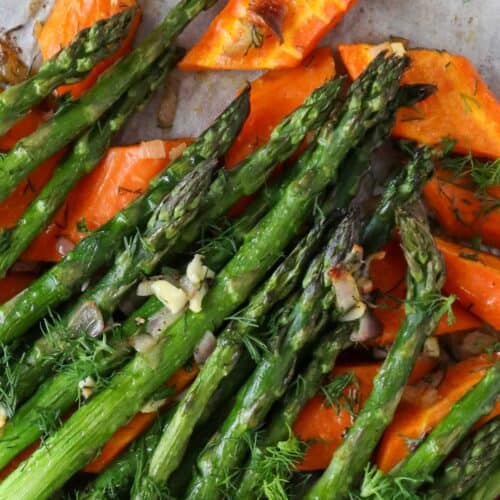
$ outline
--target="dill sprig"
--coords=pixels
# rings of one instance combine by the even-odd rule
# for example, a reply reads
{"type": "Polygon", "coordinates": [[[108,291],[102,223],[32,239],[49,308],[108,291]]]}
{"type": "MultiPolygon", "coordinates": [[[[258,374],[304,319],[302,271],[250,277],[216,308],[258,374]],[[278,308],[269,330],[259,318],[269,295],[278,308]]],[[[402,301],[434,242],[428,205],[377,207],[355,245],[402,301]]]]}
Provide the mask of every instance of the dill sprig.
{"type": "Polygon", "coordinates": [[[16,391],[17,383],[17,377],[12,367],[14,359],[13,355],[8,346],[0,343],[0,364],[2,375],[0,382],[0,404],[9,419],[13,417],[17,404],[17,395],[16,391]]]}
{"type": "Polygon", "coordinates": [[[44,407],[40,407],[36,409],[33,418],[33,425],[39,429],[40,433],[40,441],[42,446],[44,446],[48,437],[56,431],[57,431],[62,424],[61,416],[59,410],[53,410],[50,408],[44,407]]]}
{"type": "Polygon", "coordinates": [[[359,384],[353,372],[347,372],[336,377],[332,380],[321,387],[321,391],[325,398],[323,405],[326,407],[335,407],[337,414],[342,410],[344,410],[355,416],[359,402],[359,384]]]}

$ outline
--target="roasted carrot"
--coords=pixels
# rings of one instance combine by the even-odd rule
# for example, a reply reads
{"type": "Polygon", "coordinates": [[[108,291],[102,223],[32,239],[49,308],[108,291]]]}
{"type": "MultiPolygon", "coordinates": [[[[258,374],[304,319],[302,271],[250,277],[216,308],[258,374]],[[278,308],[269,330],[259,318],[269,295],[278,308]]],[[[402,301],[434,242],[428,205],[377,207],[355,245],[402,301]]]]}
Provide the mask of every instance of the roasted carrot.
{"type": "MultiPolygon", "coordinates": [[[[334,452],[340,444],[345,432],[353,422],[354,416],[346,409],[342,407],[338,408],[328,406],[323,396],[318,394],[305,405],[295,422],[293,428],[295,434],[302,440],[310,443],[303,460],[298,466],[299,470],[306,471],[322,469],[326,468],[329,463],[334,452]]],[[[353,399],[354,403],[353,411],[360,409],[368,397],[373,387],[373,380],[380,367],[379,363],[369,363],[371,364],[340,366],[335,368],[333,373],[336,376],[351,372],[355,377],[356,383],[346,388],[344,392],[345,397],[353,399]]],[[[411,376],[410,383],[415,383],[420,380],[436,366],[436,360],[426,357],[421,357],[416,364],[411,376]]]]}
{"type": "MultiPolygon", "coordinates": [[[[393,342],[405,316],[404,309],[402,303],[406,294],[406,285],[405,281],[406,265],[402,251],[397,240],[393,240],[386,245],[384,250],[385,254],[384,258],[372,261],[370,268],[370,277],[379,296],[375,302],[376,306],[373,310],[374,315],[382,324],[382,334],[375,340],[378,345],[386,345],[393,342]]],[[[462,331],[472,330],[481,326],[481,321],[461,306],[456,301],[452,306],[454,319],[449,318],[445,315],[440,321],[436,330],[435,335],[451,334],[462,331]]]]}
{"type": "MultiPolygon", "coordinates": [[[[487,368],[491,366],[496,358],[500,358],[500,354],[492,355],[485,355],[467,359],[448,368],[442,381],[437,388],[428,388],[431,398],[422,397],[416,398],[413,402],[403,398],[399,406],[392,422],[387,429],[381,441],[376,454],[376,462],[380,469],[388,472],[409,454],[412,444],[421,439],[437,425],[446,415],[454,404],[485,375],[487,368]]],[[[500,413],[500,401],[489,415],[479,422],[484,423],[500,413]]]]}
{"type": "Polygon", "coordinates": [[[20,139],[30,134],[36,130],[40,124],[44,122],[45,116],[42,112],[37,109],[33,109],[15,124],[7,133],[0,137],[0,151],[7,151],[13,147],[18,141],[20,139]]]}
{"type": "MultiPolygon", "coordinates": [[[[438,50],[412,49],[408,51],[412,63],[401,79],[403,84],[420,83],[433,84],[437,86],[437,92],[411,108],[403,108],[398,114],[393,132],[393,136],[410,139],[427,144],[437,144],[445,137],[456,139],[455,152],[493,158],[500,158],[500,104],[484,82],[475,68],[465,57],[438,50]]],[[[360,74],[380,50],[389,49],[404,50],[402,44],[386,44],[374,46],[366,44],[340,45],[339,50],[343,61],[350,75],[354,79],[360,74]]]]}
{"type": "MultiPolygon", "coordinates": [[[[98,21],[112,16],[128,8],[137,6],[136,0],[56,0],[46,21],[37,36],[41,54],[44,60],[49,59],[64,47],[68,46],[78,33],[98,21]]],[[[131,24],[129,33],[115,54],[98,64],[85,79],[77,83],[59,87],[57,93],[61,95],[69,91],[73,98],[77,98],[92,86],[103,71],[130,50],[135,35],[140,23],[141,16],[138,10],[131,24]]]]}
{"type": "Polygon", "coordinates": [[[70,193],[65,203],[47,229],[36,238],[23,256],[24,259],[39,261],[59,261],[61,257],[57,250],[57,243],[60,237],[66,237],[71,243],[76,243],[91,231],[96,229],[106,222],[116,213],[138,196],[145,190],[150,180],[181,152],[190,141],[186,140],[158,141],[145,142],[135,145],[111,148],[98,166],[78,183],[70,193]]]}
{"type": "Polygon", "coordinates": [[[350,8],[355,4],[355,0],[297,0],[293,2],[282,0],[230,0],[225,7],[214,19],[205,33],[199,41],[188,53],[180,64],[181,68],[188,70],[211,69],[271,69],[293,67],[300,63],[312,50],[323,36],[338,23],[350,8]]]}
{"type": "MultiPolygon", "coordinates": [[[[149,413],[138,413],[124,426],[117,430],[110,440],[104,446],[99,456],[84,468],[84,472],[94,473],[98,473],[105,469],[109,463],[125,449],[128,445],[148,428],[157,417],[157,412],[149,413]]],[[[198,367],[193,366],[188,369],[181,369],[172,376],[166,385],[174,390],[176,394],[182,392],[194,379],[198,372],[198,367]]],[[[168,406],[168,400],[164,402],[164,407],[168,406]]]]}
{"type": "Polygon", "coordinates": [[[34,275],[27,273],[23,273],[18,272],[9,274],[4,278],[0,280],[0,304],[5,302],[28,286],[34,279],[34,275]]]}
{"type": "Polygon", "coordinates": [[[452,173],[439,167],[435,174],[424,187],[424,198],[440,225],[453,237],[463,239],[470,239],[478,237],[485,243],[493,246],[500,247],[500,209],[497,205],[500,198],[500,187],[490,188],[483,193],[478,193],[477,190],[470,189],[471,183],[467,184],[454,177],[452,173]]]}
{"type": "Polygon", "coordinates": [[[446,264],[447,278],[444,287],[445,292],[456,296],[461,305],[495,328],[500,330],[500,258],[488,253],[474,250],[436,237],[436,244],[443,255],[446,264]]]}

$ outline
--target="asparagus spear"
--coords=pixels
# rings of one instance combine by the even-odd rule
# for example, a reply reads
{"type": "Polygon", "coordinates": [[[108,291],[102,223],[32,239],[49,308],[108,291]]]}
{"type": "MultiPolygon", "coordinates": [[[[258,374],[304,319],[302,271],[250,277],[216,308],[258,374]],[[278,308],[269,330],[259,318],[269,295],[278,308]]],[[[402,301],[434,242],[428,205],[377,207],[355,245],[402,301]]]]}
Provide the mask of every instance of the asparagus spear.
{"type": "Polygon", "coordinates": [[[463,498],[464,495],[484,472],[490,468],[500,456],[500,417],[497,417],[487,423],[471,436],[463,440],[457,452],[443,464],[439,472],[433,479],[433,486],[424,496],[429,500],[463,498]]]}
{"type": "Polygon", "coordinates": [[[407,61],[396,57],[385,58],[379,56],[352,88],[344,114],[336,130],[327,129],[315,153],[307,164],[297,165],[296,177],[287,187],[279,201],[254,229],[248,233],[245,243],[217,277],[214,285],[205,298],[203,311],[197,314],[188,312],[164,332],[167,337],[149,352],[136,355],[133,360],[114,376],[105,389],[69,418],[61,429],[46,441],[47,446],[38,450],[0,485],[0,495],[22,495],[26,498],[42,499],[47,497],[88,461],[117,428],[129,419],[167,378],[185,363],[208,328],[215,329],[243,303],[266,272],[276,261],[311,213],[316,195],[334,181],[337,169],[350,149],[358,143],[366,131],[377,122],[387,102],[393,99],[398,87],[398,81],[407,61]],[[28,471],[29,481],[23,481],[27,476],[23,473],[28,471]]]}
{"type": "Polygon", "coordinates": [[[109,18],[100,20],[90,27],[79,32],[70,45],[59,52],[52,58],[42,64],[36,74],[25,81],[7,88],[0,95],[0,136],[7,132],[9,128],[34,106],[44,99],[57,87],[62,84],[72,83],[84,77],[97,63],[116,51],[122,40],[126,37],[132,20],[136,13],[136,9],[127,9],[109,18]]]}
{"type": "Polygon", "coordinates": [[[439,293],[444,280],[444,271],[441,257],[435,246],[427,225],[424,220],[400,208],[396,215],[404,252],[408,265],[408,291],[405,306],[406,318],[386,359],[374,381],[374,389],[340,447],[334,455],[327,469],[307,495],[306,499],[315,499],[331,497],[340,499],[348,496],[350,488],[360,476],[384,430],[391,420],[401,396],[402,390],[427,337],[432,333],[444,311],[439,293]]]}
{"type": "MultiPolygon", "coordinates": [[[[455,404],[446,416],[432,431],[417,448],[414,452],[409,455],[405,461],[397,466],[390,472],[390,476],[409,478],[414,489],[424,483],[438,468],[455,447],[466,435],[477,421],[483,416],[489,413],[495,404],[500,393],[500,361],[497,361],[488,371],[484,377],[462,398],[455,404]]],[[[500,441],[500,421],[494,428],[496,435],[493,442],[485,441],[491,446],[500,446],[496,441],[500,441]]],[[[483,434],[478,431],[480,451],[479,460],[486,463],[486,456],[483,452],[485,443],[480,442],[483,434]]],[[[462,481],[466,481],[466,464],[463,462],[463,469],[459,471],[459,476],[462,481]]],[[[453,482],[458,492],[459,486],[453,479],[453,469],[448,481],[453,482]]],[[[458,468],[460,462],[451,468],[458,468]]],[[[471,470],[474,471],[475,467],[472,463],[471,470]]]]}
{"type": "Polygon", "coordinates": [[[110,144],[113,135],[121,128],[132,113],[144,104],[185,52],[181,49],[176,48],[166,52],[158,61],[154,68],[138,83],[134,84],[110,111],[89,131],[82,136],[75,144],[70,154],[58,167],[51,178],[14,227],[0,232],[0,276],[4,276],[10,267],[38,234],[49,222],[56,211],[64,201],[67,195],[79,179],[92,170],[102,158],[110,144]]]}
{"type": "Polygon", "coordinates": [[[496,500],[500,494],[500,455],[482,474],[478,476],[467,492],[462,496],[463,500],[496,500]]]}
{"type": "Polygon", "coordinates": [[[217,347],[205,364],[197,378],[181,401],[173,418],[166,429],[158,446],[155,450],[149,466],[148,479],[158,484],[165,483],[181,461],[186,446],[194,427],[219,384],[232,373],[245,349],[243,342],[244,337],[261,328],[266,315],[277,303],[285,298],[293,290],[300,279],[305,266],[326,228],[327,224],[322,219],[282,262],[263,286],[252,298],[250,302],[237,316],[245,318],[231,321],[218,338],[217,347]]]}
{"type": "MultiPolygon", "coordinates": [[[[187,494],[187,498],[218,498],[223,496],[221,489],[229,474],[229,478],[244,458],[247,451],[247,444],[269,411],[273,403],[282,396],[291,378],[301,350],[317,336],[324,326],[334,302],[334,296],[327,272],[332,266],[341,262],[350,251],[357,240],[357,218],[350,214],[340,224],[327,246],[313,261],[303,282],[303,291],[292,311],[289,325],[284,339],[275,341],[280,344],[266,353],[254,372],[238,394],[236,403],[221,429],[210,441],[198,460],[196,472],[187,494]]],[[[165,455],[174,451],[167,449],[165,455]]]]}
{"type": "Polygon", "coordinates": [[[40,164],[73,140],[104,114],[121,96],[131,85],[142,78],[144,73],[169,46],[190,21],[203,10],[213,5],[215,0],[181,0],[167,15],[160,25],[135,49],[116,63],[107,71],[102,74],[94,86],[77,101],[63,109],[29,136],[20,140],[10,152],[0,159],[0,200],[4,199],[16,186],[24,178],[40,164]]]}
{"type": "MultiPolygon", "coordinates": [[[[304,404],[317,392],[325,375],[330,372],[340,351],[353,344],[349,337],[358,329],[358,321],[340,325],[320,342],[314,353],[312,360],[300,378],[300,384],[291,386],[282,403],[273,414],[269,423],[254,449],[250,460],[238,491],[238,497],[245,498],[257,498],[259,491],[259,487],[262,483],[261,471],[258,466],[260,459],[266,452],[266,448],[276,446],[280,441],[285,442],[289,437],[289,431],[304,404]]],[[[432,170],[432,162],[427,160],[427,155],[418,155],[388,183],[378,207],[383,206],[387,213],[391,207],[402,206],[417,193],[421,191],[424,182],[432,170]]],[[[376,209],[366,227],[371,227],[373,233],[389,236],[392,231],[385,226],[394,227],[394,219],[379,217],[380,210],[376,209]]],[[[383,123],[375,129],[367,142],[363,144],[363,148],[368,147],[381,128],[385,128],[387,123],[383,123]]],[[[336,204],[344,202],[347,198],[343,190],[337,189],[335,200],[336,204]]],[[[344,176],[342,180],[346,182],[347,187],[354,185],[349,179],[353,177],[344,176]]],[[[363,155],[359,155],[360,162],[364,164],[363,155]]],[[[382,246],[385,242],[380,238],[378,244],[382,246]]],[[[380,248],[375,247],[372,251],[376,251],[380,248]]],[[[356,167],[350,171],[356,171],[356,167]]],[[[354,167],[359,164],[355,162],[354,167]]],[[[389,127],[387,133],[391,131],[389,127]]]]}
{"type": "MultiPolygon", "coordinates": [[[[32,398],[18,409],[3,429],[0,438],[0,467],[2,467],[40,436],[42,430],[36,424],[38,412],[50,412],[54,415],[63,415],[79,398],[79,382],[89,376],[99,379],[106,376],[129,359],[131,349],[126,339],[135,334],[140,333],[147,326],[138,327],[138,323],[143,323],[145,318],[151,318],[165,306],[156,297],[152,297],[123,323],[113,336],[124,341],[114,343],[112,348],[105,342],[94,345],[90,343],[89,355],[80,357],[41,386],[32,398]]],[[[219,271],[233,253],[232,244],[239,246],[246,235],[261,217],[261,212],[268,206],[256,200],[250,210],[235,223],[222,240],[222,245],[214,244],[207,247],[204,252],[205,260],[211,269],[219,271]],[[229,245],[228,240],[234,242],[229,245]]],[[[15,401],[10,401],[8,415],[14,412],[15,401]]],[[[16,386],[14,379],[10,384],[16,386]]]]}
{"type": "MultiPolygon", "coordinates": [[[[171,419],[176,408],[169,409],[141,436],[131,444],[129,448],[112,462],[106,470],[101,473],[79,498],[79,500],[113,500],[119,495],[129,491],[135,476],[142,476],[145,471],[147,460],[157,445],[162,435],[162,431],[171,419]]],[[[218,416],[214,419],[214,414],[219,414],[221,405],[227,403],[238,389],[252,368],[252,363],[249,357],[243,357],[238,364],[238,369],[234,372],[234,376],[227,378],[211,398],[199,422],[199,428],[213,427],[213,422],[219,420],[218,416]]]]}
{"type": "Polygon", "coordinates": [[[234,101],[202,135],[199,139],[185,149],[182,155],[150,183],[149,189],[104,225],[81,241],[63,260],[52,268],[21,293],[0,307],[0,342],[7,343],[22,335],[49,311],[80,290],[83,283],[92,277],[95,272],[110,262],[120,249],[124,237],[132,233],[148,219],[165,196],[200,161],[217,158],[223,155],[232,143],[248,113],[248,90],[234,101]]]}
{"type": "Polygon", "coordinates": [[[274,130],[268,143],[244,160],[229,173],[222,172],[218,179],[213,182],[203,201],[203,205],[194,224],[186,228],[184,222],[172,228],[166,225],[170,207],[167,208],[165,216],[155,216],[143,235],[118,256],[113,267],[99,282],[96,286],[84,293],[68,314],[63,318],[62,323],[49,328],[45,336],[37,341],[22,361],[14,370],[18,386],[16,391],[18,400],[22,400],[33,391],[37,381],[43,380],[57,360],[60,353],[66,356],[71,354],[71,339],[80,333],[78,318],[84,305],[91,302],[97,306],[106,320],[110,317],[122,298],[141,277],[152,273],[160,261],[174,246],[179,236],[184,236],[184,240],[178,243],[181,248],[196,237],[204,221],[210,220],[222,214],[244,194],[248,194],[249,184],[257,189],[271,171],[272,166],[285,160],[296,148],[309,129],[317,127],[325,118],[333,103],[340,87],[340,81],[330,81],[318,89],[296,110],[292,113],[274,130]],[[190,234],[189,240],[185,233],[190,234]]]}

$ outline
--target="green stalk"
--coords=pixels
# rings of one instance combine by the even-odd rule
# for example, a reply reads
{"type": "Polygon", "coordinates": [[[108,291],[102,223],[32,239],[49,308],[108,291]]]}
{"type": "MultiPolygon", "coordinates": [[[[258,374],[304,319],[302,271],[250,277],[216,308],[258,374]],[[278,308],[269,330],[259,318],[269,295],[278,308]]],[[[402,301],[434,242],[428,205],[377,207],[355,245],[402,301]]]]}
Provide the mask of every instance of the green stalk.
{"type": "Polygon", "coordinates": [[[497,500],[500,494],[500,455],[482,474],[477,477],[471,487],[462,498],[465,500],[497,500]]]}
{"type": "Polygon", "coordinates": [[[19,141],[0,161],[0,200],[5,199],[24,178],[39,165],[72,141],[93,124],[111,107],[132,84],[141,79],[144,73],[170,45],[189,22],[201,12],[214,4],[214,0],[181,0],[167,15],[160,25],[136,48],[117,62],[107,71],[102,74],[94,86],[77,101],[62,109],[33,133],[19,141]]]}
{"type": "Polygon", "coordinates": [[[399,209],[396,216],[408,268],[407,282],[408,286],[407,299],[405,305],[406,319],[399,331],[395,341],[374,381],[374,387],[371,394],[339,448],[335,453],[328,468],[306,496],[308,500],[315,499],[332,498],[341,499],[347,497],[351,488],[360,477],[372,454],[374,449],[384,430],[391,421],[410,373],[427,337],[431,335],[444,311],[440,294],[444,278],[444,269],[441,256],[436,248],[426,222],[403,209],[399,209]]]}
{"type": "MultiPolygon", "coordinates": [[[[455,404],[450,411],[406,460],[394,468],[389,474],[395,478],[402,477],[411,479],[412,488],[416,489],[431,477],[441,464],[457,445],[467,434],[478,420],[492,410],[500,394],[500,361],[497,361],[487,372],[484,377],[455,404]]],[[[483,454],[485,445],[495,445],[500,446],[496,441],[500,441],[500,422],[496,422],[494,442],[481,442],[482,433],[478,432],[479,438],[479,447],[475,458],[486,462],[486,458],[483,454]]],[[[461,482],[466,480],[465,470],[458,470],[459,462],[455,464],[461,482]]],[[[463,463],[464,469],[470,465],[473,472],[477,467],[470,463],[463,463]]],[[[454,488],[459,488],[459,484],[448,477],[448,481],[453,483],[454,488]]],[[[467,457],[472,461],[472,456],[467,457]]]]}
{"type": "MultiPolygon", "coordinates": [[[[245,467],[245,471],[241,482],[236,494],[236,498],[252,499],[260,497],[264,480],[263,471],[259,468],[259,464],[266,453],[267,449],[285,441],[290,438],[290,430],[300,411],[306,402],[316,394],[326,375],[330,373],[337,357],[343,350],[351,344],[350,337],[356,330],[358,321],[353,323],[340,324],[330,333],[324,336],[319,342],[313,353],[313,358],[304,371],[289,388],[277,409],[273,411],[269,423],[265,428],[263,434],[258,437],[257,445],[252,451],[250,460],[245,467]]],[[[287,478],[274,477],[281,482],[285,482],[287,478]]]]}
{"type": "Polygon", "coordinates": [[[7,88],[0,95],[0,136],[6,133],[13,124],[51,93],[58,85],[73,83],[83,78],[98,63],[116,51],[128,33],[132,19],[136,14],[136,9],[127,9],[109,18],[97,22],[90,27],[79,32],[70,45],[60,51],[53,57],[42,64],[36,74],[25,81],[7,88]]]}
{"type": "Polygon", "coordinates": [[[97,124],[77,141],[68,157],[60,164],[49,181],[28,208],[13,228],[0,231],[0,277],[4,275],[39,233],[45,228],[78,180],[91,171],[100,161],[109,147],[114,134],[118,132],[135,110],[142,106],[163,81],[167,73],[174,67],[185,52],[181,49],[176,48],[166,52],[159,60],[153,69],[145,75],[144,79],[130,87],[126,93],[97,124]]]}
{"type": "Polygon", "coordinates": [[[207,329],[216,330],[248,297],[258,283],[279,258],[284,250],[311,215],[316,197],[335,180],[337,169],[350,149],[356,146],[366,131],[376,123],[387,102],[393,99],[406,61],[392,57],[387,59],[377,58],[357,84],[353,85],[343,116],[334,132],[327,126],[320,145],[308,164],[297,169],[297,176],[287,187],[283,195],[273,208],[247,236],[245,243],[216,279],[214,285],[205,298],[203,311],[197,314],[188,312],[165,332],[166,338],[148,353],[139,354],[110,381],[106,388],[70,417],[59,431],[47,440],[48,447],[41,448],[26,461],[23,467],[12,474],[0,485],[0,496],[19,495],[26,499],[42,499],[48,497],[73,474],[88,462],[119,426],[127,421],[168,377],[186,362],[207,329]]]}
{"type": "MultiPolygon", "coordinates": [[[[307,344],[313,341],[323,328],[333,309],[334,298],[327,272],[332,266],[342,262],[357,240],[357,220],[350,214],[342,221],[325,249],[314,258],[303,282],[303,292],[292,310],[284,338],[275,340],[277,345],[266,352],[256,369],[238,394],[234,407],[218,433],[214,436],[198,459],[196,472],[188,491],[187,498],[221,498],[227,485],[226,479],[236,472],[238,466],[243,461],[248,450],[248,442],[252,441],[256,430],[261,424],[275,401],[282,397],[292,377],[299,354],[307,344]]],[[[172,453],[172,449],[166,451],[172,453]]]]}
{"type": "Polygon", "coordinates": [[[185,149],[180,157],[175,160],[151,182],[148,190],[116,215],[107,223],[84,239],[60,262],[35,281],[32,285],[0,307],[0,342],[9,343],[23,334],[49,311],[81,290],[82,285],[100,269],[109,264],[120,250],[124,238],[133,233],[146,222],[163,199],[175,186],[178,182],[200,162],[221,157],[231,145],[248,113],[248,91],[237,98],[203,134],[199,139],[185,149]]]}
{"type": "Polygon", "coordinates": [[[439,472],[433,479],[433,484],[431,489],[425,493],[426,499],[431,500],[463,498],[464,494],[469,491],[479,478],[494,465],[500,455],[500,417],[497,417],[488,422],[471,436],[463,440],[458,450],[444,462],[439,472]]]}
{"type": "Polygon", "coordinates": [[[155,450],[150,463],[147,480],[160,484],[165,483],[179,464],[194,427],[212,396],[223,380],[231,376],[240,358],[245,352],[244,338],[254,332],[258,333],[268,312],[279,302],[287,297],[299,282],[307,262],[318,244],[327,226],[322,219],[282,262],[263,286],[252,298],[247,306],[236,315],[238,319],[231,321],[219,336],[216,349],[209,358],[196,379],[180,403],[172,420],[166,429],[158,446],[155,450]]]}
{"type": "Polygon", "coordinates": [[[333,103],[340,87],[340,81],[330,81],[318,89],[296,110],[286,118],[273,132],[268,143],[260,148],[229,172],[222,171],[203,198],[203,205],[194,221],[187,228],[185,222],[172,228],[167,225],[170,205],[161,217],[156,215],[144,233],[139,237],[117,258],[113,267],[95,286],[83,294],[76,304],[62,320],[62,325],[58,323],[53,327],[49,326],[45,336],[37,341],[22,361],[14,369],[17,385],[17,399],[22,400],[33,391],[37,381],[42,381],[61,355],[67,356],[72,354],[71,341],[75,336],[81,336],[79,317],[81,308],[90,301],[98,307],[105,320],[110,318],[124,296],[139,279],[153,273],[160,261],[169,251],[184,247],[187,242],[191,243],[198,235],[204,224],[221,215],[244,194],[249,194],[249,183],[256,190],[270,173],[274,165],[282,162],[296,149],[309,129],[317,127],[323,122],[333,103]]]}

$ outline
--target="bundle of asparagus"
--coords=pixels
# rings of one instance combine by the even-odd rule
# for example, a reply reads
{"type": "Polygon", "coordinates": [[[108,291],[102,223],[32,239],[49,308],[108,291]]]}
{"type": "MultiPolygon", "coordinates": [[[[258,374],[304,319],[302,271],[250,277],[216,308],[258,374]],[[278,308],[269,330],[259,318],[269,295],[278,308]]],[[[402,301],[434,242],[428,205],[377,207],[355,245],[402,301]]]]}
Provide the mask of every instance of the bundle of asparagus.
{"type": "MultiPolygon", "coordinates": [[[[392,419],[414,363],[450,302],[440,296],[444,278],[443,262],[416,201],[433,168],[434,153],[430,147],[414,145],[405,149],[412,155],[401,170],[389,178],[375,207],[361,209],[356,197],[373,155],[389,136],[398,108],[415,104],[436,90],[432,85],[399,85],[408,60],[404,55],[381,52],[343,95],[342,78],[325,82],[275,128],[268,141],[230,170],[215,170],[235,140],[249,112],[249,88],[245,89],[200,137],[151,182],[147,191],[86,238],[24,291],[0,306],[0,341],[3,352],[0,397],[0,467],[4,467],[40,438],[41,444],[0,483],[0,498],[50,499],[91,460],[124,424],[140,411],[158,411],[158,419],[96,478],[75,494],[84,499],[245,498],[286,498],[287,485],[308,444],[300,442],[292,429],[301,409],[327,382],[338,357],[368,340],[361,335],[370,308],[367,268],[373,254],[383,248],[397,225],[408,269],[405,320],[374,381],[373,389],[323,474],[303,496],[310,499],[361,497],[455,498],[466,493],[472,499],[485,493],[480,481],[498,472],[500,434],[497,416],[468,438],[475,423],[490,413],[498,399],[500,367],[498,360],[406,458],[387,474],[370,467],[361,482],[362,475],[383,432],[392,419]],[[165,382],[194,357],[200,370],[191,386],[175,398],[165,398],[165,382]],[[210,228],[224,223],[229,209],[243,196],[258,193],[254,201],[217,236],[210,228]],[[151,296],[131,314],[116,313],[126,295],[141,290],[151,296]],[[280,178],[269,180],[274,167],[290,159],[306,139],[308,144],[280,178]],[[45,325],[42,337],[34,327],[41,319],[45,325]],[[346,290],[340,274],[355,284],[346,290]],[[66,302],[61,315],[51,312],[66,302]]],[[[170,45],[183,28],[214,0],[181,0],[148,38],[101,76],[95,86],[77,101],[71,102],[0,159],[0,199],[42,162],[75,139],[72,149],[15,226],[0,233],[0,276],[4,275],[50,220],[76,182],[95,167],[128,117],[144,104],[184,52],[170,45]]],[[[80,79],[119,45],[134,14],[133,8],[87,29],[29,80],[6,91],[0,97],[0,134],[60,85],[80,79]]]]}

